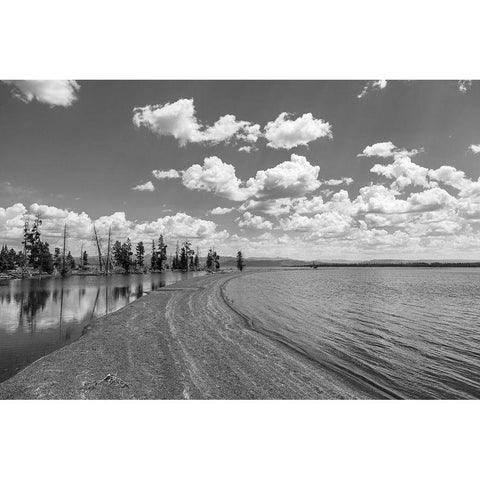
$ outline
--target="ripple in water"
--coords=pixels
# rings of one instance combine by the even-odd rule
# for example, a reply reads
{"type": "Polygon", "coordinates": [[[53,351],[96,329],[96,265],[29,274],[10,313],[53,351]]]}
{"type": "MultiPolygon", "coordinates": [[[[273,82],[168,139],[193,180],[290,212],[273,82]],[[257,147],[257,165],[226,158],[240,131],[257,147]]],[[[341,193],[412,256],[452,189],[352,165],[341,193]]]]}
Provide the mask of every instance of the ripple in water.
{"type": "Polygon", "coordinates": [[[290,345],[346,379],[373,388],[379,396],[398,398],[480,398],[480,270],[471,268],[369,268],[339,267],[310,270],[284,270],[246,274],[227,283],[225,293],[239,311],[246,316],[257,330],[290,345]]]}

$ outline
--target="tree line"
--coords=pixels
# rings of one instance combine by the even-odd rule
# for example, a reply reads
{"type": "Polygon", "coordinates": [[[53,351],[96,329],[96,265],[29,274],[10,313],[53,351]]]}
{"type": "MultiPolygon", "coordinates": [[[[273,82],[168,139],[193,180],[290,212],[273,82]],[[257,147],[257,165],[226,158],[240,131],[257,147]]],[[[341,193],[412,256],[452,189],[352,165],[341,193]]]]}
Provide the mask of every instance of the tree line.
{"type": "MultiPolygon", "coordinates": [[[[25,221],[22,244],[24,249],[18,252],[4,244],[0,250],[0,272],[20,270],[23,276],[35,273],[44,274],[58,273],[63,276],[70,273],[74,270],[81,271],[91,271],[96,268],[103,274],[116,273],[148,272],[146,271],[160,272],[166,270],[194,271],[203,270],[214,272],[220,270],[220,257],[213,247],[209,249],[204,263],[201,266],[198,247],[194,250],[190,241],[186,240],[181,243],[177,241],[175,250],[168,259],[168,247],[162,235],[151,243],[150,261],[147,266],[145,259],[145,245],[142,240],[134,246],[128,237],[123,243],[118,240],[110,245],[111,230],[109,231],[108,244],[106,258],[102,254],[99,238],[94,225],[94,239],[97,244],[98,252],[98,267],[90,264],[87,252],[82,246],[78,264],[70,251],[66,252],[66,244],[67,230],[65,225],[63,243],[65,248],[55,247],[52,255],[48,242],[42,240],[41,233],[42,220],[38,217],[33,222],[25,221]]],[[[237,257],[237,269],[242,270],[244,266],[242,255],[239,251],[237,257]]]]}

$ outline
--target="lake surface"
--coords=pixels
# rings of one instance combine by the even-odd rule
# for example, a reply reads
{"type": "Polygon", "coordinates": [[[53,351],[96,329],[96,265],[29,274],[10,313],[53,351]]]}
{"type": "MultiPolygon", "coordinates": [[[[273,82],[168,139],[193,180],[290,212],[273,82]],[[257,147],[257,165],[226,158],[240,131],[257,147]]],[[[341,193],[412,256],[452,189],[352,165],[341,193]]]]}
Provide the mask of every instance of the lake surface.
{"type": "Polygon", "coordinates": [[[37,359],[79,338],[89,324],[97,318],[117,310],[149,292],[196,275],[203,275],[203,272],[165,272],[141,275],[83,276],[72,276],[64,279],[58,278],[37,278],[18,280],[9,280],[0,282],[0,383],[37,359]]]}
{"type": "Polygon", "coordinates": [[[407,398],[480,398],[480,268],[368,268],[340,267],[311,270],[286,270],[246,274],[227,283],[225,292],[235,308],[253,323],[254,328],[301,351],[330,370],[336,372],[347,380],[372,389],[380,397],[407,398]]]}

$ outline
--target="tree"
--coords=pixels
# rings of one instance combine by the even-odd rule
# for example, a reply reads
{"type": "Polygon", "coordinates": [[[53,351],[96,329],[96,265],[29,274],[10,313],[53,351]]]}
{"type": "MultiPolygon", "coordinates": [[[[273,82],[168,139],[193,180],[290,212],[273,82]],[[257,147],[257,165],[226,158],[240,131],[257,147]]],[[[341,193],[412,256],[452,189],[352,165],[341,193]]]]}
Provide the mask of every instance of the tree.
{"type": "Polygon", "coordinates": [[[156,269],[160,271],[164,270],[164,265],[167,259],[167,246],[164,242],[163,235],[160,235],[158,242],[157,254],[156,259],[156,269]]]}
{"type": "Polygon", "coordinates": [[[179,254],[180,250],[179,243],[178,240],[176,246],[175,257],[173,258],[172,267],[174,269],[180,269],[181,267],[179,254]]]}
{"type": "Polygon", "coordinates": [[[207,270],[211,271],[213,267],[213,252],[212,248],[210,248],[207,254],[206,265],[207,270]]]}
{"type": "Polygon", "coordinates": [[[220,268],[220,264],[219,260],[220,258],[216,252],[213,248],[210,248],[210,249],[207,255],[207,259],[206,266],[207,270],[211,271],[215,271],[219,269],[220,268]]]}
{"type": "Polygon", "coordinates": [[[150,266],[151,270],[155,270],[157,265],[157,253],[156,249],[155,242],[156,241],[152,240],[152,249],[151,260],[151,264],[150,266]]]}
{"type": "Polygon", "coordinates": [[[66,256],[66,261],[65,259],[67,271],[68,270],[72,270],[76,268],[76,264],[74,259],[71,253],[71,251],[70,250],[66,256]]]}
{"type": "Polygon", "coordinates": [[[25,255],[25,260],[32,268],[37,270],[41,273],[52,273],[54,268],[52,255],[49,249],[49,243],[41,241],[40,227],[42,223],[41,219],[37,217],[34,222],[32,227],[30,230],[28,219],[24,225],[24,239],[22,243],[24,245],[25,255]]]}
{"type": "Polygon", "coordinates": [[[237,269],[241,271],[242,271],[244,267],[243,257],[242,256],[242,252],[240,251],[238,251],[237,256],[237,269]]]}
{"type": "Polygon", "coordinates": [[[131,258],[133,254],[131,245],[131,241],[128,237],[127,240],[122,246],[123,252],[123,265],[122,265],[126,273],[129,273],[130,269],[131,262],[131,258]]]}
{"type": "Polygon", "coordinates": [[[56,271],[60,271],[62,265],[61,252],[60,248],[59,247],[55,247],[54,251],[53,260],[54,267],[58,270],[56,271]]]}
{"type": "Polygon", "coordinates": [[[144,245],[142,241],[141,241],[137,244],[136,249],[136,261],[137,265],[141,268],[143,268],[144,264],[144,256],[145,250],[144,245]]]}
{"type": "Polygon", "coordinates": [[[84,251],[83,252],[82,259],[82,263],[83,269],[87,269],[86,268],[88,264],[88,255],[86,250],[84,251]]]}

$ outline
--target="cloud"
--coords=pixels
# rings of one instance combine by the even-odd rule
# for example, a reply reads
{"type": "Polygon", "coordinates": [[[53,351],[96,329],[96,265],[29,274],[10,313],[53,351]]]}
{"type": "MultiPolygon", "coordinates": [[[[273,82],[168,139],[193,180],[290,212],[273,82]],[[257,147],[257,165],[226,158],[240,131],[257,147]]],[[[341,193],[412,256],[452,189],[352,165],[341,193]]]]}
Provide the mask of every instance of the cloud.
{"type": "Polygon", "coordinates": [[[141,191],[153,191],[156,189],[151,181],[147,181],[146,183],[137,185],[138,186],[132,187],[132,190],[141,191]]]}
{"type": "Polygon", "coordinates": [[[256,150],[256,147],[255,147],[251,145],[247,146],[243,146],[238,149],[238,151],[243,152],[250,153],[256,150]]]}
{"type": "Polygon", "coordinates": [[[163,179],[167,179],[180,178],[181,174],[182,173],[174,169],[169,169],[171,170],[153,170],[152,173],[155,178],[160,180],[163,179]]]}
{"type": "Polygon", "coordinates": [[[362,153],[357,155],[359,157],[377,157],[386,158],[395,157],[413,156],[417,154],[423,150],[421,149],[413,149],[409,151],[405,149],[401,149],[397,147],[390,141],[381,142],[365,147],[362,153]]]}
{"type": "Polygon", "coordinates": [[[322,181],[323,186],[324,185],[333,186],[337,186],[343,184],[350,185],[354,181],[352,178],[348,177],[343,177],[340,179],[331,179],[322,181]]]}
{"type": "Polygon", "coordinates": [[[133,122],[138,128],[143,127],[147,128],[159,136],[172,136],[179,142],[180,146],[184,146],[188,143],[205,143],[209,144],[228,143],[234,140],[243,141],[249,143],[255,143],[260,135],[260,126],[246,121],[238,121],[235,116],[230,114],[222,116],[211,126],[204,126],[197,118],[193,99],[180,99],[173,103],[153,105],[147,105],[143,107],[135,107],[133,111],[133,122]]]}
{"type": "Polygon", "coordinates": [[[125,212],[117,212],[94,219],[84,212],[79,213],[49,205],[33,204],[27,209],[21,202],[6,208],[0,208],[0,238],[4,241],[8,241],[19,248],[23,237],[23,227],[25,218],[34,219],[38,214],[42,221],[41,231],[43,238],[53,246],[61,246],[63,239],[63,228],[67,224],[67,235],[68,249],[77,251],[82,243],[93,253],[95,249],[92,238],[92,229],[94,221],[104,248],[106,245],[106,235],[111,227],[113,241],[117,239],[123,241],[128,237],[134,242],[142,241],[148,242],[162,234],[171,241],[187,238],[194,239],[200,244],[207,246],[213,241],[223,241],[229,238],[230,234],[226,230],[218,231],[215,222],[194,217],[182,212],[145,222],[136,222],[127,218],[125,212]]]}
{"type": "Polygon", "coordinates": [[[480,152],[480,144],[471,144],[469,147],[471,151],[475,154],[479,154],[480,152]]]}
{"type": "Polygon", "coordinates": [[[203,165],[195,164],[183,172],[182,178],[182,182],[185,187],[191,190],[203,190],[211,192],[219,196],[233,200],[242,201],[246,199],[254,193],[254,189],[250,188],[245,188],[241,186],[242,182],[236,177],[234,166],[223,162],[220,158],[215,156],[205,158],[203,165]]]}
{"type": "Polygon", "coordinates": [[[4,82],[12,86],[12,92],[15,97],[26,103],[36,100],[41,103],[47,104],[51,106],[57,106],[70,107],[77,99],[77,93],[81,86],[75,80],[5,80],[4,82]]]}
{"type": "Polygon", "coordinates": [[[370,171],[379,175],[383,175],[387,178],[393,178],[394,180],[391,187],[396,190],[400,191],[411,185],[425,188],[431,186],[431,183],[428,179],[429,170],[414,163],[413,163],[409,157],[397,157],[392,164],[385,165],[377,164],[372,167],[370,171]]]}
{"type": "Polygon", "coordinates": [[[258,171],[254,179],[250,179],[246,184],[253,187],[256,191],[255,196],[274,196],[278,197],[293,196],[297,197],[302,196],[308,192],[312,192],[319,188],[322,183],[317,179],[321,168],[310,164],[306,157],[292,154],[290,160],[281,163],[270,169],[258,171]]]}
{"type": "Polygon", "coordinates": [[[459,80],[458,83],[458,88],[461,93],[466,93],[471,88],[472,82],[471,80],[459,80]]]}
{"type": "Polygon", "coordinates": [[[182,178],[183,185],[190,190],[205,190],[222,197],[237,201],[243,201],[253,197],[270,197],[303,196],[306,192],[311,192],[320,187],[321,183],[318,179],[320,167],[311,165],[305,157],[292,154],[291,160],[283,162],[269,169],[257,171],[256,175],[245,182],[237,178],[234,166],[223,162],[219,157],[205,157],[203,165],[195,164],[190,167],[183,173],[182,178]]]}
{"type": "Polygon", "coordinates": [[[311,142],[320,138],[325,137],[331,138],[332,136],[330,124],[320,119],[315,119],[311,113],[306,113],[294,120],[290,119],[291,115],[283,111],[275,120],[268,123],[265,128],[265,136],[268,141],[267,146],[276,149],[291,149],[295,147],[308,145],[311,142]]]}
{"type": "Polygon", "coordinates": [[[357,97],[358,99],[365,97],[368,93],[384,89],[387,85],[387,81],[385,80],[379,80],[375,81],[368,81],[365,85],[362,91],[357,97]]]}
{"type": "Polygon", "coordinates": [[[249,212],[245,212],[242,216],[236,219],[238,226],[242,228],[247,227],[260,230],[272,230],[273,226],[272,222],[264,219],[263,217],[254,215],[249,212]]]}
{"type": "Polygon", "coordinates": [[[225,207],[216,207],[210,211],[211,214],[216,215],[223,215],[231,212],[235,210],[234,206],[229,208],[225,207]]]}

